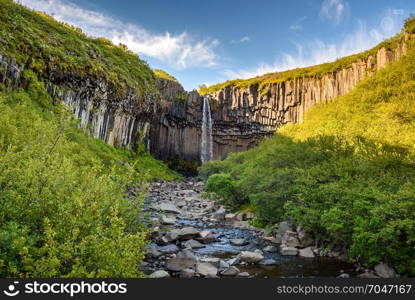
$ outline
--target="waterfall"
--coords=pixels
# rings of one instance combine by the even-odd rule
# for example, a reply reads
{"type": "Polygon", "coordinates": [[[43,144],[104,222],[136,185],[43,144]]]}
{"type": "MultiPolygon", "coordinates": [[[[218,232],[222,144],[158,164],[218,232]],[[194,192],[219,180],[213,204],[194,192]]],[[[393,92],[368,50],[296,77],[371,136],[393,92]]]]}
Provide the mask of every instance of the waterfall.
{"type": "Polygon", "coordinates": [[[201,162],[204,163],[204,162],[212,160],[213,156],[213,149],[212,126],[212,121],[210,108],[209,101],[207,97],[204,97],[203,101],[203,108],[202,125],[201,148],[201,162]]]}

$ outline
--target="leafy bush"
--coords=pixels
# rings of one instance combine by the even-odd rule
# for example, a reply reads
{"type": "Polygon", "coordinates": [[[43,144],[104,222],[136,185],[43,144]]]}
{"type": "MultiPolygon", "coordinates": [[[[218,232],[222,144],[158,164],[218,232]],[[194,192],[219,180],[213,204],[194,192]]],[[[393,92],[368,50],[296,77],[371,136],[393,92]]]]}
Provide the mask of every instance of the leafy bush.
{"type": "Polygon", "coordinates": [[[0,177],[0,277],[137,277],[143,275],[137,268],[139,261],[143,259],[147,232],[144,226],[137,221],[141,216],[140,208],[146,186],[145,182],[154,178],[155,175],[166,179],[177,176],[163,165],[149,156],[141,156],[122,149],[116,149],[89,137],[75,127],[76,121],[58,105],[51,112],[43,106],[51,101],[41,84],[37,84],[35,89],[29,87],[29,92],[11,92],[2,87],[0,94],[0,177]],[[141,192],[136,198],[128,199],[126,193],[126,186],[142,184],[141,192]]]}

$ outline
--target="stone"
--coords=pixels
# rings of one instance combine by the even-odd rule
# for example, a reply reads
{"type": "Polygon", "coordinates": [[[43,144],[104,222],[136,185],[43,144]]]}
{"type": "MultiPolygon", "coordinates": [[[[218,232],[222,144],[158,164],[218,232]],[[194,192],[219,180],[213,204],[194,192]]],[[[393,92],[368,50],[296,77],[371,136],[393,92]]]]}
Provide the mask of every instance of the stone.
{"type": "Polygon", "coordinates": [[[350,278],[350,275],[346,273],[343,273],[338,276],[336,277],[339,278],[350,278]]]}
{"type": "Polygon", "coordinates": [[[159,209],[165,212],[175,213],[176,214],[180,214],[181,212],[174,204],[166,202],[164,202],[159,205],[159,209]]]}
{"type": "Polygon", "coordinates": [[[384,278],[393,278],[397,275],[396,274],[393,268],[389,267],[387,264],[383,263],[378,263],[374,268],[375,272],[379,277],[384,278]]]}
{"type": "Polygon", "coordinates": [[[251,275],[247,272],[242,272],[238,274],[237,277],[246,278],[250,276],[251,275]]]}
{"type": "Polygon", "coordinates": [[[280,252],[281,250],[281,255],[288,256],[296,256],[298,253],[298,249],[294,247],[290,247],[282,246],[280,252]]]}
{"type": "Polygon", "coordinates": [[[229,259],[228,262],[229,265],[236,265],[240,263],[239,257],[234,257],[236,258],[229,259]]]}
{"type": "Polygon", "coordinates": [[[239,259],[244,262],[251,263],[257,263],[263,259],[264,258],[260,253],[248,251],[242,251],[239,256],[239,259]]]}
{"type": "Polygon", "coordinates": [[[292,231],[287,230],[284,234],[282,238],[282,243],[289,247],[299,247],[300,245],[300,243],[297,237],[297,233],[292,231]]]}
{"type": "Polygon", "coordinates": [[[230,266],[230,267],[226,269],[220,273],[223,276],[235,276],[240,273],[240,270],[234,266],[230,266]]]}
{"type": "Polygon", "coordinates": [[[199,236],[198,240],[205,244],[208,244],[216,241],[216,239],[213,235],[209,230],[204,230],[200,232],[200,238],[199,236]]]}
{"type": "Polygon", "coordinates": [[[308,248],[300,249],[299,248],[298,254],[300,257],[309,258],[314,258],[315,256],[313,251],[311,247],[306,247],[308,248]]]}
{"type": "Polygon", "coordinates": [[[287,231],[293,231],[293,227],[291,223],[288,221],[283,221],[279,223],[278,228],[278,235],[279,233],[282,237],[287,231]]]}
{"type": "Polygon", "coordinates": [[[166,254],[171,254],[179,252],[180,249],[175,245],[173,244],[168,244],[168,245],[161,247],[158,249],[161,253],[166,254]]]}
{"type": "Polygon", "coordinates": [[[228,214],[226,214],[225,217],[225,221],[228,222],[238,221],[236,217],[236,214],[230,213],[228,214]]]}
{"type": "Polygon", "coordinates": [[[265,259],[263,260],[262,260],[258,263],[261,265],[269,266],[270,265],[275,265],[278,263],[273,259],[265,259]]]}
{"type": "Polygon", "coordinates": [[[205,245],[200,243],[201,242],[195,241],[197,240],[190,239],[183,243],[182,244],[184,248],[188,248],[195,249],[207,247],[205,245]]]}
{"type": "Polygon", "coordinates": [[[155,248],[148,248],[146,254],[147,258],[157,258],[161,256],[163,254],[155,248]]]}
{"type": "Polygon", "coordinates": [[[254,213],[250,212],[247,212],[245,217],[246,217],[247,220],[252,220],[254,217],[254,213]]]}
{"type": "Polygon", "coordinates": [[[161,224],[166,225],[174,225],[176,221],[176,218],[172,217],[168,217],[164,215],[162,215],[160,219],[161,224]]]}
{"type": "Polygon", "coordinates": [[[281,244],[281,237],[278,236],[274,237],[270,236],[266,236],[262,238],[264,239],[263,240],[271,243],[277,245],[277,244],[281,244]]]}
{"type": "Polygon", "coordinates": [[[187,240],[192,239],[198,237],[199,237],[199,231],[193,227],[186,227],[181,229],[178,235],[178,239],[183,240],[187,240]]]}
{"type": "Polygon", "coordinates": [[[227,262],[223,260],[220,260],[219,269],[224,270],[230,267],[230,264],[227,262]]]}
{"type": "Polygon", "coordinates": [[[235,218],[237,221],[243,221],[245,213],[241,213],[243,212],[239,213],[238,213],[235,218]]]}
{"type": "Polygon", "coordinates": [[[165,236],[165,237],[169,243],[173,242],[177,240],[180,233],[180,230],[179,229],[175,229],[171,231],[166,233],[165,236]]]}
{"type": "Polygon", "coordinates": [[[220,259],[215,257],[208,257],[204,258],[201,258],[200,261],[201,262],[209,263],[215,267],[218,268],[220,267],[220,259]]]}
{"type": "Polygon", "coordinates": [[[151,274],[150,273],[150,278],[168,278],[170,277],[169,273],[163,270],[159,270],[157,271],[156,271],[151,274]]]}
{"type": "Polygon", "coordinates": [[[219,221],[223,221],[225,218],[226,211],[224,207],[221,206],[213,215],[213,218],[219,221]]]}
{"type": "Polygon", "coordinates": [[[213,277],[217,275],[218,269],[210,263],[201,262],[196,264],[196,272],[201,275],[207,277],[213,277]]]}
{"type": "Polygon", "coordinates": [[[243,246],[249,244],[245,239],[239,238],[241,239],[231,239],[230,242],[232,245],[237,246],[243,246]]]}
{"type": "Polygon", "coordinates": [[[180,272],[179,277],[182,278],[193,278],[195,275],[195,271],[192,269],[185,269],[181,271],[180,272]]]}
{"type": "Polygon", "coordinates": [[[170,242],[169,241],[166,237],[162,236],[164,237],[161,237],[157,239],[156,240],[156,244],[162,246],[166,245],[170,242]]]}
{"type": "Polygon", "coordinates": [[[172,271],[181,271],[185,269],[193,267],[196,263],[196,258],[192,252],[186,249],[181,251],[176,255],[176,257],[169,259],[166,262],[166,269],[172,271]]]}
{"type": "Polygon", "coordinates": [[[263,248],[263,250],[264,252],[275,253],[278,251],[276,247],[271,245],[272,246],[267,246],[263,248]]]}

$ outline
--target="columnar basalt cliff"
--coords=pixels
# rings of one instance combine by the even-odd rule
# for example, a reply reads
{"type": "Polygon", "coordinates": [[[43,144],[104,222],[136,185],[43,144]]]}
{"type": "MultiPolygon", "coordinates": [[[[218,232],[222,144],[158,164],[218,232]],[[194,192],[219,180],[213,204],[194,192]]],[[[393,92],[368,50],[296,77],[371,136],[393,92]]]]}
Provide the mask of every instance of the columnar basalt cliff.
{"type": "MultiPolygon", "coordinates": [[[[157,96],[149,93],[139,98],[133,89],[128,90],[122,95],[118,95],[115,89],[104,80],[98,82],[89,78],[83,78],[76,74],[63,74],[52,72],[49,76],[45,83],[47,91],[54,100],[55,103],[61,102],[71,110],[80,121],[78,126],[94,137],[100,139],[111,145],[132,148],[141,136],[143,140],[148,139],[148,135],[150,124],[155,115],[157,104],[157,96]]],[[[4,83],[8,86],[15,88],[25,83],[21,76],[25,68],[17,64],[15,59],[6,57],[0,53],[0,83],[4,83]]]]}
{"type": "Polygon", "coordinates": [[[376,71],[382,69],[389,63],[396,60],[406,52],[407,46],[407,40],[411,37],[407,35],[404,41],[398,44],[396,48],[389,50],[383,47],[378,50],[375,56],[370,55],[366,60],[357,60],[349,68],[341,69],[335,72],[326,74],[321,77],[300,77],[284,81],[266,84],[259,89],[259,83],[255,83],[246,87],[239,87],[232,84],[221,89],[208,94],[214,103],[214,117],[215,125],[214,138],[216,146],[214,157],[223,158],[230,149],[238,150],[237,143],[242,151],[256,144],[259,137],[271,134],[280,126],[287,123],[296,123],[303,122],[305,111],[314,105],[320,103],[326,103],[349,92],[359,82],[376,71]]]}

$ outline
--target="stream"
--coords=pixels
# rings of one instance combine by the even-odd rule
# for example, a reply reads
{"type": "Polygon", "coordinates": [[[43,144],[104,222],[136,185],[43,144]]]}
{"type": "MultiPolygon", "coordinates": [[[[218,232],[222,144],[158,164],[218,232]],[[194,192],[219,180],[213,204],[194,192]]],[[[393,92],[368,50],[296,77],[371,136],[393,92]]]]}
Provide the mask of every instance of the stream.
{"type": "Polygon", "coordinates": [[[152,241],[147,250],[146,260],[141,268],[148,275],[153,278],[179,277],[183,278],[200,277],[257,277],[261,278],[272,277],[353,277],[357,275],[353,265],[332,257],[319,256],[312,246],[304,249],[303,245],[290,245],[295,247],[282,248],[292,243],[296,243],[298,234],[294,229],[290,228],[284,236],[289,236],[288,240],[279,240],[273,236],[267,236],[264,230],[250,225],[249,220],[253,215],[236,215],[228,212],[222,207],[216,204],[212,200],[203,198],[203,183],[193,178],[188,178],[183,181],[169,182],[156,182],[151,184],[143,209],[148,213],[148,220],[154,227],[151,237],[152,241]]]}

